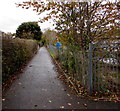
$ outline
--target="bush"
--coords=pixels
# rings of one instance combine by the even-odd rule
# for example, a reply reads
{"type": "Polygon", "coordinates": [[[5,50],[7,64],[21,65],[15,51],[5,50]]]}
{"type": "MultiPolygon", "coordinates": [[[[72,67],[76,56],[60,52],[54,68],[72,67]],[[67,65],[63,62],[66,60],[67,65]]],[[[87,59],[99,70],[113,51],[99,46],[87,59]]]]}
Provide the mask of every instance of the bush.
{"type": "Polygon", "coordinates": [[[2,51],[3,49],[2,54],[2,76],[3,80],[2,78],[3,82],[5,80],[17,70],[20,66],[22,64],[31,57],[32,57],[35,52],[36,52],[38,47],[38,43],[37,42],[33,40],[17,39],[3,39],[2,46],[3,44],[2,51]]]}

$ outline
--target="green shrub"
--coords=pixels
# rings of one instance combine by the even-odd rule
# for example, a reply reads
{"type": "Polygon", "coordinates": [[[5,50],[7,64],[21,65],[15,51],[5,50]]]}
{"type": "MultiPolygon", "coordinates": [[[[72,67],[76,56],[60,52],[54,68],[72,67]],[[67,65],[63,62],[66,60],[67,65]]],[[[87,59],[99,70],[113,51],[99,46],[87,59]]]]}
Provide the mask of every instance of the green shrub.
{"type": "Polygon", "coordinates": [[[2,78],[3,82],[5,80],[17,70],[20,66],[22,64],[31,57],[32,57],[35,52],[37,51],[38,45],[37,41],[33,40],[29,40],[21,39],[17,38],[19,39],[3,39],[2,46],[3,44],[2,51],[2,78]]]}

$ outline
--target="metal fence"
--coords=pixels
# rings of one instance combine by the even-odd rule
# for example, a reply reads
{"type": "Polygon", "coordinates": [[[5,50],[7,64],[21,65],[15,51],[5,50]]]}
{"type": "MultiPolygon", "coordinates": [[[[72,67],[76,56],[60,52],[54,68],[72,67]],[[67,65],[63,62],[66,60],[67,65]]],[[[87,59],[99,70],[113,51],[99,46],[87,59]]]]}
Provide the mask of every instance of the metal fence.
{"type": "Polygon", "coordinates": [[[101,90],[108,91],[106,90],[113,92],[118,92],[119,94],[120,88],[120,42],[119,40],[110,42],[112,41],[103,40],[105,41],[101,41],[97,43],[95,43],[91,45],[92,53],[92,75],[93,73],[92,78],[93,76],[92,83],[92,87],[93,85],[92,89],[94,90],[101,91],[101,90]]]}
{"type": "Polygon", "coordinates": [[[110,91],[118,93],[120,92],[120,51],[119,42],[112,42],[114,43],[109,42],[101,41],[103,42],[94,43],[90,43],[89,46],[89,50],[82,51],[73,49],[69,47],[66,47],[58,49],[54,46],[50,45],[47,47],[52,51],[53,55],[54,55],[59,58],[59,60],[65,68],[66,73],[67,75],[72,77],[79,81],[80,81],[81,85],[82,85],[86,88],[89,89],[90,94],[94,91],[110,91]]]}

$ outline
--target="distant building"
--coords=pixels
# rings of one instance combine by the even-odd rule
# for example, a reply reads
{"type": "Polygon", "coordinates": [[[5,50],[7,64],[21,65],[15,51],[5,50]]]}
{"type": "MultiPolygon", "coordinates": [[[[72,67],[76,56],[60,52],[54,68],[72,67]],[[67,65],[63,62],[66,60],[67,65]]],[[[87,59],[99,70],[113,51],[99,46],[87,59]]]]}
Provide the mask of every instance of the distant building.
{"type": "Polygon", "coordinates": [[[12,39],[12,35],[8,33],[9,34],[3,33],[5,32],[0,31],[0,38],[12,39]]]}
{"type": "Polygon", "coordinates": [[[2,31],[0,31],[0,37],[2,37],[2,31]]]}

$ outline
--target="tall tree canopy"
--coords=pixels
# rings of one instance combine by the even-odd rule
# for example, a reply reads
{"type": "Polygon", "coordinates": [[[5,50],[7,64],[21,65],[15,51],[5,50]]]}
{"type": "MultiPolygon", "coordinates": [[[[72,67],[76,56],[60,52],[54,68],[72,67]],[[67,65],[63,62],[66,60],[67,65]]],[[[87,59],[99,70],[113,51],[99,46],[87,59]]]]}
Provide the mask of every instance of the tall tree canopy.
{"type": "Polygon", "coordinates": [[[33,22],[25,22],[23,23],[17,28],[16,33],[16,37],[27,39],[30,39],[41,40],[42,33],[39,25],[37,24],[39,23],[33,22]]]}

